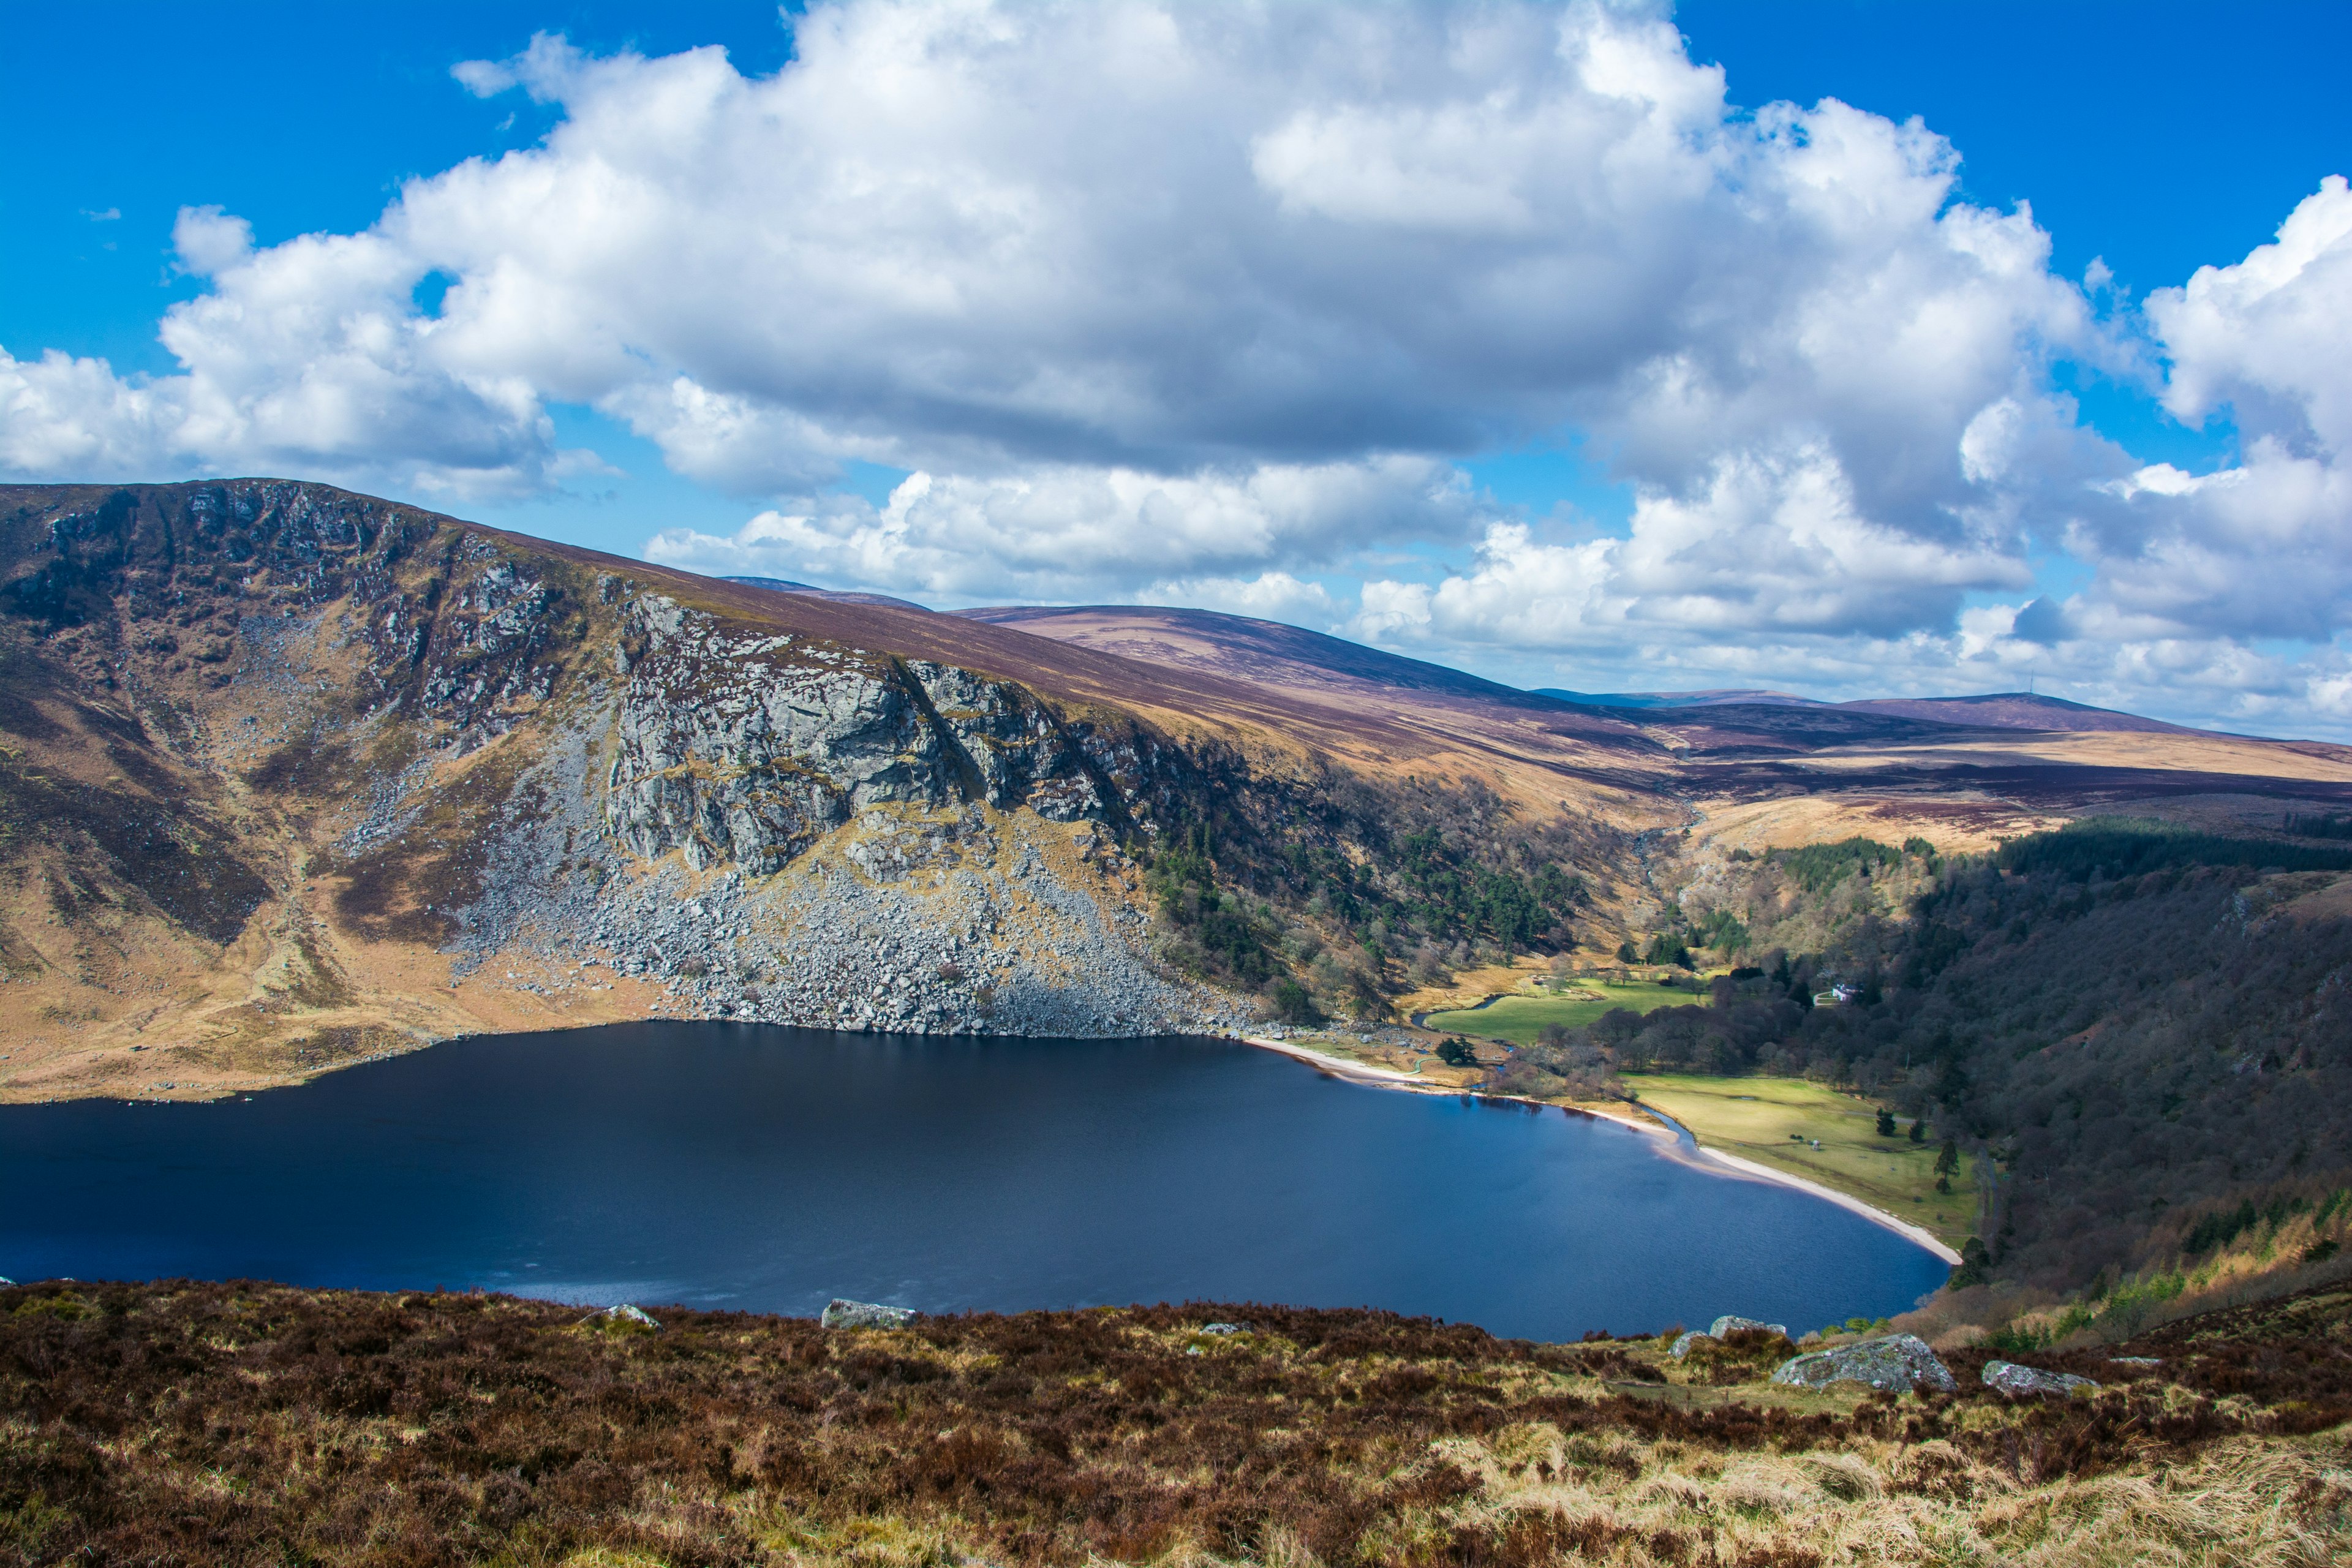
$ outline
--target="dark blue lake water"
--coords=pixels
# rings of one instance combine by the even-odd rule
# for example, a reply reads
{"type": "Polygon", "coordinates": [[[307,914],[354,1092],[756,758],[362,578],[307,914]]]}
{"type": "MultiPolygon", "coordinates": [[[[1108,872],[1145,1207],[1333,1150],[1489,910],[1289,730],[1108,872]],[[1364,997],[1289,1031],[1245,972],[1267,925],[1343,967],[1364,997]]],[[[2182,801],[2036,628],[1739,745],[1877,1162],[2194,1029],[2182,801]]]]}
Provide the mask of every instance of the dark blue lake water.
{"type": "Polygon", "coordinates": [[[253,1277],[327,1287],[488,1289],[585,1302],[667,1302],[810,1314],[836,1294],[940,1311],[1198,1300],[1394,1308],[1546,1340],[1699,1322],[1728,1310],[1804,1327],[1906,1309],[1946,1273],[1933,1255],[1855,1215],[1784,1187],[1712,1175],[1659,1154],[1654,1138],[1565,1113],[1361,1088],[1248,1047],[1193,1037],[1112,1042],[882,1037],[748,1026],[653,1024],[467,1040],[243,1100],[201,1105],[90,1102],[0,1109],[0,1274],[14,1278],[253,1277]]]}

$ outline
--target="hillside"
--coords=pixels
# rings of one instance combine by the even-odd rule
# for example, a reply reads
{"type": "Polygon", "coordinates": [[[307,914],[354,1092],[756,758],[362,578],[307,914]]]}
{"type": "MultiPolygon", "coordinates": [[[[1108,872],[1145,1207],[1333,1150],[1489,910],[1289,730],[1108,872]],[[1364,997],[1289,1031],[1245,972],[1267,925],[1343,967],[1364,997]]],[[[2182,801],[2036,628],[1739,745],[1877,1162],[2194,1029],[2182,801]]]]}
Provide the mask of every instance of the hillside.
{"type": "MultiPolygon", "coordinates": [[[[1613,698],[1577,702],[1569,692],[1523,692],[1436,666],[1290,626],[1207,612],[1141,606],[975,609],[967,616],[1165,668],[1255,685],[1326,708],[1343,705],[1423,736],[1509,734],[1608,726],[1654,743],[1664,756],[1643,775],[1677,805],[1680,826],[1754,848],[1869,834],[1897,839],[1918,833],[1948,848],[1988,848],[2000,837],[2058,825],[2085,812],[2126,811],[2188,821],[2275,826],[2285,816],[2352,806],[2352,747],[2214,734],[2023,693],[1986,699],[1882,700],[1827,705],[1772,693],[1734,691],[1645,696],[1638,707],[1613,698]]],[[[1621,815],[1625,826],[1664,826],[1644,816],[1621,815]]]]}
{"type": "Polygon", "coordinates": [[[1570,714],[1441,731],[1371,708],[883,603],[712,580],[546,543],[312,484],[247,480],[160,487],[11,487],[0,490],[0,648],[10,672],[0,718],[0,969],[12,987],[0,1094],[214,1094],[460,1033],[669,1014],[863,1026],[1108,1035],[1245,1023],[1276,980],[1297,970],[1328,1005],[1376,1005],[1385,983],[1349,928],[1418,920],[1433,938],[1567,942],[1573,910],[1609,919],[1622,825],[1672,820],[1665,749],[1621,723],[1570,714]],[[1438,882],[1408,888],[1376,872],[1392,839],[1447,828],[1414,863],[1438,882]]]}
{"type": "Polygon", "coordinates": [[[285,1557],[381,1565],[477,1563],[936,1565],[945,1563],[1548,1564],[2100,1563],[2321,1565],[2352,1552],[2352,1492],[2342,1466],[2344,1424],[2352,1415],[2347,1295],[2339,1289],[2179,1324],[2138,1341],[2032,1359],[2100,1384],[2092,1394],[2013,1400],[1983,1384],[1988,1351],[1947,1352],[1957,1392],[1892,1394],[1843,1381],[1819,1392],[1766,1381],[1794,1347],[1757,1331],[1675,1360],[1664,1337],[1545,1346],[1388,1313],[1212,1305],[929,1319],[878,1331],[654,1307],[652,1330],[543,1302],[419,1292],[398,1297],[167,1281],[142,1286],[48,1285],[0,1291],[0,1552],[17,1562],[244,1563],[285,1557]]]}

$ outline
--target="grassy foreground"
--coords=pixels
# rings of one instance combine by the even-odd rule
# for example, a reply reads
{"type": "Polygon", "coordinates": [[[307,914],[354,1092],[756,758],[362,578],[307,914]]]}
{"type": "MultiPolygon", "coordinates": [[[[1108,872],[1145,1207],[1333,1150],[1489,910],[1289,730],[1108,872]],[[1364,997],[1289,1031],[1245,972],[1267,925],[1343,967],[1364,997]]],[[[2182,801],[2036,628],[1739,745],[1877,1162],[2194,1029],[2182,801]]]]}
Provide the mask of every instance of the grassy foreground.
{"type": "Polygon", "coordinates": [[[1515,994],[1501,996],[1484,1007],[1430,1013],[1423,1021],[1427,1028],[1507,1040],[1518,1045],[1533,1044],[1539,1030],[1549,1024],[1575,1029],[1591,1024],[1617,1007],[1645,1014],[1659,1007],[1696,1005],[1706,1000],[1703,993],[1638,981],[1575,980],[1556,994],[1515,994]]]}
{"type": "Polygon", "coordinates": [[[661,1332],[583,1326],[578,1310],[498,1297],[364,1294],[184,1282],[109,1286],[51,1284],[0,1290],[0,1561],[194,1563],[830,1564],[909,1568],[988,1563],[1534,1568],[1565,1561],[1809,1568],[1852,1563],[2332,1563],[2352,1552],[2347,1426],[2352,1412],[2352,1293],[2316,1294],[2177,1324],[2124,1348],[2158,1364],[2118,1367],[2103,1349],[2036,1358],[2109,1384],[2095,1397],[2012,1405],[1980,1386],[1981,1352],[1956,1352],[1957,1397],[1792,1392],[1761,1381],[1790,1346],[1760,1333],[1675,1363],[1658,1339],[1541,1346],[1388,1313],[1199,1306],[922,1320],[908,1330],[826,1332],[809,1321],[657,1310],[661,1332]],[[1208,1320],[1244,1322],[1247,1333],[1205,1335],[1208,1320]]]}
{"type": "Polygon", "coordinates": [[[1978,1206],[1972,1161],[1964,1155],[1948,1194],[1937,1192],[1935,1164],[1940,1139],[1915,1144],[1905,1137],[1883,1138],[1875,1133],[1877,1104],[1804,1079],[1759,1076],[1733,1078],[1658,1074],[1625,1076],[1624,1082],[1643,1100],[1689,1128],[1701,1143],[1833,1188],[1921,1226],[1956,1247],[1973,1232],[1978,1206]]]}

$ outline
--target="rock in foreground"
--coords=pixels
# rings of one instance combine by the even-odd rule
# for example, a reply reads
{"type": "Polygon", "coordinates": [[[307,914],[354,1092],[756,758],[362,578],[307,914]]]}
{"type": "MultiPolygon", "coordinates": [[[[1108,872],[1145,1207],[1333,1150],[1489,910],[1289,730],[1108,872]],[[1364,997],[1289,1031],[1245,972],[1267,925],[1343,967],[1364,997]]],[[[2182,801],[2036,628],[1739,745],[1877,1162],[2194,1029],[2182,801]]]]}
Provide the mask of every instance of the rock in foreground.
{"type": "Polygon", "coordinates": [[[1900,1393],[1923,1388],[1943,1393],[1958,1392],[1958,1381],[1925,1342],[1908,1333],[1883,1337],[1800,1355],[1780,1365],[1772,1374],[1774,1384],[1817,1388],[1845,1381],[1860,1382],[1879,1389],[1900,1393]]]}
{"type": "Polygon", "coordinates": [[[2048,1372],[1997,1359],[1987,1363],[1980,1373],[1983,1384],[2014,1398],[2050,1394],[2064,1396],[2078,1391],[2095,1392],[2100,1384],[2091,1379],[2073,1374],[2048,1372]]]}
{"type": "Polygon", "coordinates": [[[913,1322],[919,1314],[912,1310],[835,1298],[823,1311],[820,1321],[824,1329],[902,1328],[913,1322]]]}

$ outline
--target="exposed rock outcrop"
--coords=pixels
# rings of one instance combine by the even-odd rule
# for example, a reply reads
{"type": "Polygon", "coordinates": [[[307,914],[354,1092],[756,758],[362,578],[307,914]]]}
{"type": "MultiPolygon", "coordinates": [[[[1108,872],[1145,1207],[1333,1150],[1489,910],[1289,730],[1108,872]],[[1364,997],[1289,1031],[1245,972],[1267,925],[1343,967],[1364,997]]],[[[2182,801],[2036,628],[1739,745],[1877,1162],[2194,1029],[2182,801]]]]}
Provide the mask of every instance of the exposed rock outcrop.
{"type": "Polygon", "coordinates": [[[2001,1360],[1989,1361],[1982,1369],[1981,1382],[2012,1398],[2046,1395],[2068,1396],[2077,1392],[2095,1392],[2099,1386],[2095,1381],[2076,1375],[2041,1370],[2001,1360]]]}
{"type": "Polygon", "coordinates": [[[1786,1385],[1822,1388],[1838,1382],[1852,1381],[1891,1392],[1910,1392],[1921,1387],[1945,1393],[1957,1392],[1958,1382],[1930,1347],[1916,1336],[1906,1333],[1871,1339],[1796,1356],[1776,1369],[1770,1381],[1786,1385]]]}
{"type": "Polygon", "coordinates": [[[642,1333],[658,1333],[662,1325],[648,1313],[633,1304],[620,1303],[591,1314],[583,1321],[583,1325],[611,1331],[642,1333]]]}
{"type": "MultiPolygon", "coordinates": [[[[336,1062],[478,1027],[484,1009],[535,1021],[656,1015],[877,1029],[1117,1036],[1242,1026],[1251,1006],[1154,963],[1139,868],[1129,852],[1155,839],[1162,817],[1198,812],[1192,754],[1123,710],[1077,707],[990,672],[803,629],[755,595],[590,557],[325,487],[268,480],[185,486],[16,488],[0,521],[0,617],[16,694],[80,713],[88,761],[60,752],[37,781],[81,773],[104,784],[32,800],[71,876],[98,876],[105,899],[158,924],[187,974],[213,972],[245,942],[257,979],[214,1008],[225,1022],[183,1031],[224,1060],[249,1039],[282,1041],[283,1072],[321,1063],[301,1028],[337,1030],[336,1062]]],[[[65,732],[23,702],[10,734],[65,732]]]]}
{"type": "Polygon", "coordinates": [[[1694,1350],[1706,1343],[1720,1342],[1735,1331],[1759,1331],[1787,1338],[1788,1331],[1785,1326],[1738,1316],[1727,1314],[1715,1319],[1706,1331],[1692,1331],[1679,1335],[1672,1347],[1671,1353],[1675,1359],[1685,1359],[1694,1350]]]}
{"type": "Polygon", "coordinates": [[[920,1315],[912,1310],[835,1298],[821,1313],[820,1325],[826,1329],[888,1329],[905,1327],[920,1315]]]}

